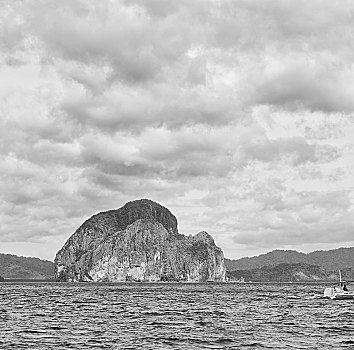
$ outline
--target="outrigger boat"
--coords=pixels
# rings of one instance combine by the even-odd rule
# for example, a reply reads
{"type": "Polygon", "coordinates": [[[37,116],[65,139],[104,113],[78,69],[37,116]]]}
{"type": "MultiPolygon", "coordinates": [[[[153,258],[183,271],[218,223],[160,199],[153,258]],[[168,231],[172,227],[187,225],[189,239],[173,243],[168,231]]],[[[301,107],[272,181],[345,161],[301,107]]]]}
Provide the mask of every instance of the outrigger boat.
{"type": "Polygon", "coordinates": [[[324,296],[325,298],[329,298],[333,300],[348,300],[353,299],[354,301],[354,292],[352,292],[348,291],[346,285],[344,281],[342,281],[341,271],[339,271],[339,279],[340,279],[339,283],[339,287],[335,286],[331,288],[326,288],[324,291],[324,296]]]}

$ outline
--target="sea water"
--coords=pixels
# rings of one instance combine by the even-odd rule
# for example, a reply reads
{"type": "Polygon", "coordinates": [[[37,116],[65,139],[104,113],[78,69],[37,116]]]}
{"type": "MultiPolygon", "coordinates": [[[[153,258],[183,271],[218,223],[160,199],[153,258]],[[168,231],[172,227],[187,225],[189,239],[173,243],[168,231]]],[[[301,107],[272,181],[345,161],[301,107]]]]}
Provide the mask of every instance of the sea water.
{"type": "Polygon", "coordinates": [[[135,283],[125,284],[61,283],[0,283],[0,349],[9,349],[179,349],[354,349],[354,301],[338,301],[310,298],[315,294],[321,295],[325,286],[319,285],[281,284],[189,283],[135,283]]]}

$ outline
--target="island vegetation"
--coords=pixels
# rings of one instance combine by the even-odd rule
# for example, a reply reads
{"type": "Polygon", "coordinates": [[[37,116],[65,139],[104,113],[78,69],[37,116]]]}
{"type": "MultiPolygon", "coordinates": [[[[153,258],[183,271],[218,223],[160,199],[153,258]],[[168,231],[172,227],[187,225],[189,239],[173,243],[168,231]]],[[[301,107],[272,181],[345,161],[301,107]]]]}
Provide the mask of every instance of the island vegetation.
{"type": "Polygon", "coordinates": [[[18,256],[11,254],[0,254],[0,262],[1,274],[3,278],[7,279],[15,280],[19,279],[32,280],[43,280],[54,279],[54,263],[50,261],[37,258],[29,257],[18,256]]]}

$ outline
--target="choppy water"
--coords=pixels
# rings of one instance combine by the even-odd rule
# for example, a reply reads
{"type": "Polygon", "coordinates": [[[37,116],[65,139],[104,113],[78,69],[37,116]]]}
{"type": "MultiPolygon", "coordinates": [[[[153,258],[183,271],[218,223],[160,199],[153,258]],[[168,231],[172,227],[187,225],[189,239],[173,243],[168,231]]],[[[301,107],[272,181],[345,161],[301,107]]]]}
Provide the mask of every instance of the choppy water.
{"type": "Polygon", "coordinates": [[[206,283],[202,284],[110,284],[0,283],[0,349],[151,349],[354,349],[354,301],[336,301],[307,298],[315,293],[322,293],[324,286],[314,285],[228,284],[206,283]]]}

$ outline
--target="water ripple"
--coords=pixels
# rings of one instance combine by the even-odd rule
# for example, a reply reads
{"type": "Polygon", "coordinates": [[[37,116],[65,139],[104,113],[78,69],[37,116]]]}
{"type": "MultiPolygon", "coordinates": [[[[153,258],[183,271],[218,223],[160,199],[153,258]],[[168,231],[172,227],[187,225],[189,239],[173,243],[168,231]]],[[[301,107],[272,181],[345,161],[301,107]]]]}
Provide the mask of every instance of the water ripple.
{"type": "Polygon", "coordinates": [[[192,349],[317,349],[322,348],[353,349],[353,303],[318,299],[308,299],[309,295],[322,292],[323,287],[314,285],[226,284],[143,284],[133,283],[129,284],[15,283],[0,283],[0,349],[77,349],[192,349]]]}

